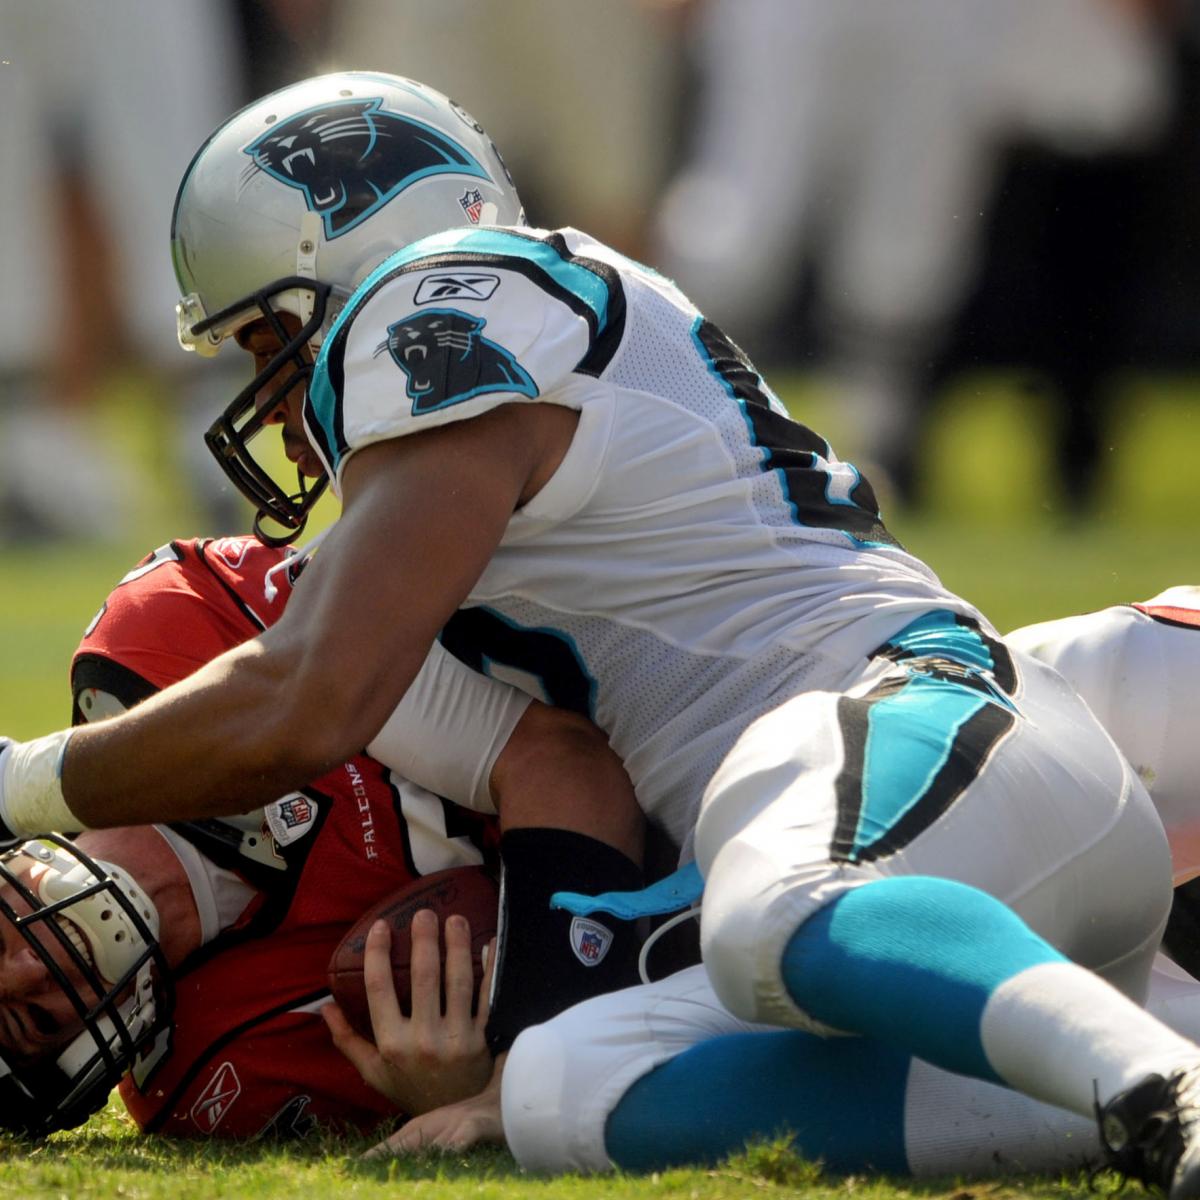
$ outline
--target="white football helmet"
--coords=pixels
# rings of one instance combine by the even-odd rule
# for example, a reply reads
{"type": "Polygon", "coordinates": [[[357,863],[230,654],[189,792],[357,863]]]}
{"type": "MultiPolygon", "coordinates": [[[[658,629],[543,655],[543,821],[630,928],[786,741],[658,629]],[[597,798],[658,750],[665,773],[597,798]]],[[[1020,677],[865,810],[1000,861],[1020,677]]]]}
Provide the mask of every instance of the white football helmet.
{"type": "MultiPolygon", "coordinates": [[[[8,922],[71,1003],[79,1032],[45,1057],[28,1060],[0,1047],[0,1128],[37,1137],[81,1124],[105,1103],[112,1088],[128,1070],[142,1081],[168,1048],[174,1009],[174,991],[169,968],[158,941],[158,915],[155,906],[135,880],[122,868],[89,857],[68,839],[52,834],[0,852],[0,921],[8,922]]],[[[46,1008],[27,1001],[18,1005],[23,1017],[6,1016],[6,1027],[28,1024],[53,1043],[56,1032],[68,1033],[46,1008]]]]}
{"type": "Polygon", "coordinates": [[[311,367],[301,353],[306,344],[314,355],[349,295],[386,256],[421,237],[461,225],[524,224],[524,214],[512,180],[493,143],[472,116],[439,92],[398,76],[368,72],[345,72],[314,78],[280,90],[248,106],[217,129],[196,154],[178,191],[172,226],[172,255],[183,298],[177,307],[179,338],[184,348],[209,356],[248,322],[266,318],[280,338],[282,352],[233,401],[205,437],[226,474],[259,510],[256,534],[274,544],[295,538],[327,480],[309,483],[298,473],[298,491],[281,488],[254,459],[245,445],[260,429],[267,412],[255,412],[255,397],[270,381],[276,398],[306,383],[311,367]],[[277,316],[287,312],[299,320],[299,333],[289,334],[277,316]],[[260,525],[265,517],[284,527],[283,536],[266,535],[260,525]]]}

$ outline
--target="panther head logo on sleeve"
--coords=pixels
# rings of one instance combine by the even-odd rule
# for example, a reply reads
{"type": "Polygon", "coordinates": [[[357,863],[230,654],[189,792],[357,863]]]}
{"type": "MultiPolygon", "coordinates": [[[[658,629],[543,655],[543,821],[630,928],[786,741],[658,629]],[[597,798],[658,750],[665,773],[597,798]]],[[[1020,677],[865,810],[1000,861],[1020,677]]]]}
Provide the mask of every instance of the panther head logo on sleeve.
{"type": "Polygon", "coordinates": [[[425,309],[388,326],[388,339],[376,348],[376,357],[386,351],[409,378],[405,393],[413,402],[413,415],[436,410],[487,392],[505,391],[535,397],[539,390],[531,377],[505,348],[479,335],[487,320],[453,309],[425,309]]]}

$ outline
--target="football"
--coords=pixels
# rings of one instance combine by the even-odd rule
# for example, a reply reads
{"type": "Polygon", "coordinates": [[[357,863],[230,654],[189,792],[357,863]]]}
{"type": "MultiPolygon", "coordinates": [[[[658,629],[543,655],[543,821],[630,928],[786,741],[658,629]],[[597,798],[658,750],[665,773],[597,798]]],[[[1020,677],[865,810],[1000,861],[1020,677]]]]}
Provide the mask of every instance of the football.
{"type": "Polygon", "coordinates": [[[441,930],[447,917],[458,913],[469,921],[476,989],[483,977],[483,951],[497,932],[498,885],[482,867],[458,867],[424,876],[393,893],[365,912],[346,934],[330,958],[328,973],[331,992],[354,1029],[369,1039],[372,1034],[363,970],[367,934],[376,920],[385,919],[391,927],[391,966],[402,1013],[410,1015],[410,988],[411,924],[414,914],[424,908],[436,912],[441,930]]]}

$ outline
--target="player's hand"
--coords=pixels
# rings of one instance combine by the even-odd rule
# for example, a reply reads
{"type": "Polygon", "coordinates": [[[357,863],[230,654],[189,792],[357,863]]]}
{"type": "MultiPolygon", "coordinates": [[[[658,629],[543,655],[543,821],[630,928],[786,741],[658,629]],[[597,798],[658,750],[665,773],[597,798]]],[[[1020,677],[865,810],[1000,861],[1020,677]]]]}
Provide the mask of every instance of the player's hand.
{"type": "Polygon", "coordinates": [[[504,1140],[501,1110],[501,1083],[506,1053],[497,1057],[491,1081],[485,1089],[477,1095],[442,1107],[411,1119],[396,1132],[363,1155],[365,1159],[398,1156],[425,1150],[462,1151],[478,1144],[493,1143],[502,1144],[504,1140]]]}
{"type": "Polygon", "coordinates": [[[488,1014],[487,1002],[495,960],[494,944],[489,947],[488,962],[479,991],[477,1011],[473,1016],[474,984],[469,923],[461,915],[447,918],[445,932],[445,1005],[442,1001],[442,959],[437,915],[428,909],[416,913],[411,924],[411,1017],[404,1017],[395,991],[390,962],[390,928],[379,920],[368,933],[363,969],[375,1043],[355,1033],[335,1003],[320,1010],[339,1050],[355,1065],[366,1083],[391,1100],[398,1110],[410,1115],[426,1113],[479,1093],[490,1079],[493,1063],[484,1035],[488,1014]]]}

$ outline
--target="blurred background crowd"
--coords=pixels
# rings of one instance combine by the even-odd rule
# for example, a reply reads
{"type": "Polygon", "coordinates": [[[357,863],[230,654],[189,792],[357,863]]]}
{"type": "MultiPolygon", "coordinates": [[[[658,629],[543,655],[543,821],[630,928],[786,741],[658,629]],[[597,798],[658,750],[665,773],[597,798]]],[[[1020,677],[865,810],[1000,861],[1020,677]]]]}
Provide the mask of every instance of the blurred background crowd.
{"type": "Polygon", "coordinates": [[[841,454],[868,470],[894,505],[918,507],[925,499],[929,426],[964,373],[1003,372],[1046,416],[1035,427],[1054,469],[1044,486],[1064,517],[1092,510],[1114,406],[1129,372],[1193,373],[1200,354],[1200,0],[89,0],[0,0],[0,542],[120,538],[145,495],[138,465],[148,462],[187,494],[194,533],[243,529],[248,515],[207,458],[200,435],[241,376],[235,355],[198,365],[176,347],[168,234],[174,191],[192,155],[212,127],[248,99],[323,69],[377,69],[417,77],[454,97],[481,120],[505,155],[535,225],[580,227],[670,276],[768,372],[816,381],[841,454]],[[112,416],[131,404],[138,428],[112,416]]]}

